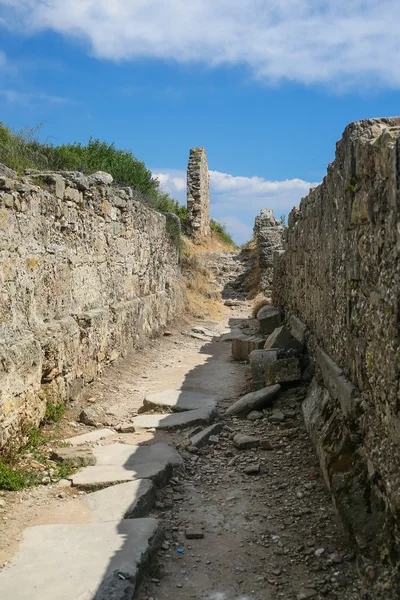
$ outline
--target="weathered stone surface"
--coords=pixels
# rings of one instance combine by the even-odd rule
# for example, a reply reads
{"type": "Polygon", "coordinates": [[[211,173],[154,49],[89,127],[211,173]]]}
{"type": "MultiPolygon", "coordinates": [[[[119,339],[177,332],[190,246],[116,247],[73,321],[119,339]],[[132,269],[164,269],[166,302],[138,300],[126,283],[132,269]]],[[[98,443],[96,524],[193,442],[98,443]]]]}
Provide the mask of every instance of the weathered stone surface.
{"type": "Polygon", "coordinates": [[[0,586],[2,597],[17,600],[104,600],[108,599],[123,600],[132,598],[149,555],[161,542],[161,535],[158,522],[154,519],[135,519],[108,523],[95,523],[83,525],[49,525],[29,528],[25,530],[22,544],[18,553],[10,565],[0,572],[0,586]],[[118,577],[119,572],[124,575],[124,580],[118,577]],[[23,582],[30,582],[26,586],[23,582]]]}
{"type": "Polygon", "coordinates": [[[173,469],[171,464],[163,461],[158,463],[154,462],[138,464],[129,468],[123,466],[103,465],[97,465],[92,467],[88,467],[70,477],[73,486],[86,491],[95,491],[119,484],[144,479],[149,479],[158,487],[164,487],[172,476],[173,469]]]}
{"type": "Polygon", "coordinates": [[[5,176],[9,178],[16,178],[17,174],[14,170],[8,167],[2,163],[0,163],[0,175],[5,176]]]}
{"type": "Polygon", "coordinates": [[[298,358],[294,357],[290,358],[277,360],[266,365],[265,372],[265,381],[266,385],[272,385],[278,383],[301,381],[301,373],[300,362],[298,358]]]}
{"type": "Polygon", "coordinates": [[[212,406],[199,409],[193,410],[170,414],[163,413],[159,414],[143,414],[136,417],[133,420],[135,427],[149,429],[172,429],[201,424],[207,424],[214,418],[215,410],[212,406]]]}
{"type": "Polygon", "coordinates": [[[259,322],[259,329],[261,336],[267,337],[269,335],[277,328],[281,326],[281,314],[279,310],[272,306],[263,306],[257,314],[257,318],[259,322]]]}
{"type": "Polygon", "coordinates": [[[259,264],[261,271],[261,289],[268,297],[271,293],[273,284],[273,276],[274,254],[282,248],[282,235],[284,229],[275,219],[272,209],[264,208],[261,212],[260,216],[256,217],[255,221],[254,232],[259,254],[259,264]]]}
{"type": "Polygon", "coordinates": [[[97,465],[123,466],[128,469],[132,466],[143,463],[160,462],[168,462],[174,467],[183,466],[184,463],[182,458],[176,450],[167,444],[163,443],[157,443],[145,445],[132,445],[118,443],[114,444],[110,444],[95,447],[93,451],[96,457],[97,465]]]}
{"type": "Polygon", "coordinates": [[[86,444],[95,443],[110,436],[115,435],[115,431],[111,429],[103,428],[105,429],[99,429],[95,431],[88,432],[88,433],[65,439],[64,442],[70,445],[74,446],[78,446],[86,444]]]}
{"type": "Polygon", "coordinates": [[[255,421],[260,419],[264,416],[262,412],[258,411],[252,411],[247,415],[246,419],[250,421],[255,421]]]}
{"type": "Polygon", "coordinates": [[[203,447],[207,445],[211,437],[216,435],[220,433],[223,428],[223,423],[216,423],[204,429],[190,438],[190,442],[193,447],[199,448],[203,447]]]}
{"type": "Polygon", "coordinates": [[[108,420],[109,420],[105,411],[100,405],[91,405],[84,408],[81,412],[79,416],[79,421],[89,426],[96,426],[99,424],[107,424],[108,420]]]}
{"type": "Polygon", "coordinates": [[[109,174],[105,172],[101,171],[98,171],[87,177],[90,186],[95,185],[111,185],[113,182],[113,177],[109,174]]]}
{"type": "Polygon", "coordinates": [[[0,189],[0,250],[3,278],[1,286],[3,299],[0,308],[0,363],[5,365],[0,374],[0,447],[9,444],[21,445],[24,441],[24,433],[44,417],[47,399],[56,404],[77,398],[86,383],[95,379],[115,356],[123,356],[167,324],[179,311],[182,301],[179,260],[179,251],[172,239],[164,216],[135,200],[131,190],[100,184],[89,185],[87,178],[78,173],[43,173],[30,171],[23,184],[19,179],[13,180],[13,190],[0,189]]]}
{"type": "Polygon", "coordinates": [[[197,240],[210,234],[210,180],[208,168],[206,152],[204,148],[192,148],[190,152],[187,174],[187,199],[188,221],[189,235],[197,240]]]}
{"type": "Polygon", "coordinates": [[[51,455],[52,460],[63,462],[69,461],[73,466],[82,467],[91,465],[92,466],[96,464],[96,458],[91,448],[83,447],[63,447],[54,449],[51,455]]]}
{"type": "Polygon", "coordinates": [[[269,349],[268,350],[262,349],[252,351],[249,356],[251,373],[252,377],[252,387],[254,392],[265,387],[265,370],[268,363],[278,360],[278,351],[269,349]]]}
{"type": "Polygon", "coordinates": [[[183,390],[167,390],[147,395],[144,400],[142,409],[138,412],[145,412],[151,410],[164,409],[168,409],[174,412],[186,411],[208,407],[213,408],[216,406],[216,397],[202,393],[183,390]]]}
{"type": "Polygon", "coordinates": [[[260,349],[265,345],[265,340],[259,337],[255,336],[251,336],[244,334],[239,334],[238,336],[232,339],[232,355],[234,360],[247,360],[250,354],[254,350],[260,349]]]}
{"type": "Polygon", "coordinates": [[[156,498],[156,488],[152,481],[144,479],[134,481],[113,486],[88,494],[83,497],[83,502],[89,507],[91,522],[103,522],[120,521],[124,519],[132,519],[146,516],[153,506],[156,498]]]}
{"type": "Polygon", "coordinates": [[[265,343],[265,349],[269,349],[276,348],[283,351],[293,351],[300,354],[303,350],[303,344],[296,339],[284,325],[274,330],[267,339],[265,343]]]}
{"type": "Polygon", "coordinates": [[[400,562],[400,442],[400,427],[398,411],[399,377],[398,351],[399,347],[398,308],[400,269],[398,234],[399,212],[399,148],[400,118],[359,121],[349,125],[337,145],[335,161],[330,164],[322,184],[313,190],[290,215],[284,243],[285,251],[276,256],[273,301],[289,318],[294,315],[309,326],[307,346],[313,358],[317,357],[317,380],[323,382],[329,391],[309,398],[306,404],[310,431],[336,507],[348,532],[358,546],[360,565],[376,565],[376,578],[368,594],[371,598],[395,599],[398,594],[398,566],[400,562]],[[315,350],[318,344],[323,350],[315,350]]]}
{"type": "Polygon", "coordinates": [[[246,415],[252,411],[264,408],[271,405],[273,400],[278,394],[281,388],[279,384],[267,387],[260,390],[247,394],[237,401],[227,409],[226,414],[229,415],[246,415]]]}
{"type": "Polygon", "coordinates": [[[290,318],[290,330],[292,334],[299,342],[304,343],[308,330],[306,325],[296,316],[292,315],[290,318]]]}
{"type": "Polygon", "coordinates": [[[233,440],[233,444],[236,448],[241,449],[246,449],[255,448],[260,445],[260,439],[256,437],[239,433],[234,436],[233,440]]]}

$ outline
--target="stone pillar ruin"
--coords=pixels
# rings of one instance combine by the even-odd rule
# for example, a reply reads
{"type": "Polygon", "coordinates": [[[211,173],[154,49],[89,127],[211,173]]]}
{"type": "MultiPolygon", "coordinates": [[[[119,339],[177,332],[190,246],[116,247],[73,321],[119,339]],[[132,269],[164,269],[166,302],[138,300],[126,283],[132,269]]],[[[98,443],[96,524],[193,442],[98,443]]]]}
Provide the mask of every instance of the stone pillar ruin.
{"type": "Polygon", "coordinates": [[[189,159],[187,174],[187,200],[188,222],[188,234],[194,239],[200,239],[210,235],[210,180],[206,153],[205,148],[191,148],[189,159]]]}
{"type": "Polygon", "coordinates": [[[283,228],[276,220],[272,209],[268,208],[261,209],[260,215],[255,218],[254,233],[257,243],[259,254],[259,263],[261,274],[261,289],[266,296],[271,296],[273,284],[274,258],[275,252],[282,249],[282,242],[283,228]]]}

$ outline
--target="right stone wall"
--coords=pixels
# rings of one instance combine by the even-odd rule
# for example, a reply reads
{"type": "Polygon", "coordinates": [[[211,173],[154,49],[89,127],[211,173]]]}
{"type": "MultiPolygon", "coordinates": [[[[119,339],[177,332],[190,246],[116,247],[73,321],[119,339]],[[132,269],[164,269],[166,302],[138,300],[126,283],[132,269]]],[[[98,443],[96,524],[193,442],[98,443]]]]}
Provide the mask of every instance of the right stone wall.
{"type": "Polygon", "coordinates": [[[360,121],[349,125],[337,145],[336,156],[321,185],[311,191],[291,213],[284,235],[284,250],[275,255],[273,302],[283,309],[287,318],[299,317],[309,329],[308,350],[317,370],[303,409],[307,428],[317,450],[325,480],[338,513],[358,549],[359,566],[369,585],[368,598],[399,598],[400,446],[400,395],[399,376],[400,354],[399,326],[400,322],[400,224],[399,157],[400,117],[360,121]]]}

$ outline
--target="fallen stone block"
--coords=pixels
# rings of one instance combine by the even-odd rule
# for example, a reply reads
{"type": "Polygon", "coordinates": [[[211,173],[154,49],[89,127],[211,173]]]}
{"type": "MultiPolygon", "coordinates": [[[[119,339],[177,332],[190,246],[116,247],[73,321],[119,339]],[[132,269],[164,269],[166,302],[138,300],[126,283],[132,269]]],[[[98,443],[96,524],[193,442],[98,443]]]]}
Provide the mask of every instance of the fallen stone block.
{"type": "Polygon", "coordinates": [[[259,310],[257,314],[257,318],[259,322],[259,329],[261,336],[265,337],[272,333],[276,328],[280,327],[281,323],[281,315],[280,311],[276,308],[272,306],[265,306],[259,310]]]}
{"type": "Polygon", "coordinates": [[[300,362],[298,358],[294,357],[293,358],[281,359],[266,365],[265,374],[265,381],[267,385],[272,385],[278,383],[301,381],[301,373],[300,362]]]}
{"type": "Polygon", "coordinates": [[[187,426],[191,426],[199,424],[207,424],[213,419],[215,411],[214,407],[205,407],[205,408],[170,414],[156,414],[140,415],[134,418],[133,422],[136,428],[153,429],[170,429],[181,428],[187,426]]]}
{"type": "Polygon", "coordinates": [[[260,445],[260,439],[253,436],[249,436],[245,434],[238,433],[234,436],[233,440],[233,444],[236,448],[241,449],[246,449],[255,448],[260,445]]]}
{"type": "Polygon", "coordinates": [[[152,481],[144,479],[134,481],[117,485],[86,495],[82,498],[83,502],[89,507],[91,522],[106,522],[143,517],[151,510],[154,504],[156,496],[156,487],[152,481]]]}
{"type": "Polygon", "coordinates": [[[299,342],[284,325],[274,330],[267,339],[264,346],[265,349],[271,349],[276,348],[280,350],[287,351],[293,351],[297,353],[302,353],[303,349],[303,343],[299,342]]]}
{"type": "Polygon", "coordinates": [[[189,528],[185,530],[185,535],[186,539],[203,539],[204,537],[204,532],[200,529],[202,528],[189,528]]]}
{"type": "Polygon", "coordinates": [[[94,466],[96,463],[96,458],[91,448],[77,446],[79,447],[63,447],[54,449],[51,455],[51,459],[61,462],[69,462],[75,467],[94,466]]]}
{"type": "Polygon", "coordinates": [[[270,422],[275,423],[280,423],[284,421],[285,420],[285,416],[283,412],[282,411],[278,409],[274,409],[272,414],[271,414],[269,418],[270,422]]]}
{"type": "Polygon", "coordinates": [[[239,361],[248,359],[250,353],[254,350],[260,349],[264,347],[265,342],[262,338],[255,336],[249,336],[245,334],[242,334],[232,339],[232,353],[233,359],[239,361]]]}
{"type": "Polygon", "coordinates": [[[216,396],[209,395],[201,393],[182,390],[167,390],[147,395],[143,402],[143,406],[139,412],[143,412],[153,410],[167,409],[176,412],[193,410],[208,407],[215,408],[217,401],[216,396]]]}
{"type": "Polygon", "coordinates": [[[267,387],[266,387],[254,392],[252,392],[244,396],[228,408],[226,412],[227,415],[239,415],[241,414],[246,415],[252,411],[262,409],[271,405],[273,400],[278,394],[281,388],[279,384],[267,387]]]}
{"type": "Polygon", "coordinates": [[[108,420],[109,420],[105,411],[100,405],[92,405],[84,408],[81,412],[79,416],[79,421],[84,424],[90,426],[96,426],[99,424],[106,424],[108,420]]]}
{"type": "Polygon", "coordinates": [[[256,463],[249,465],[244,469],[244,473],[248,475],[255,475],[259,474],[260,470],[260,465],[259,463],[256,463]]]}
{"type": "Polygon", "coordinates": [[[343,415],[347,417],[355,413],[360,401],[356,387],[346,378],[341,368],[333,361],[331,357],[327,354],[320,347],[316,347],[316,356],[317,362],[321,370],[325,386],[329,391],[332,397],[340,402],[343,415]]]}
{"type": "Polygon", "coordinates": [[[267,364],[274,361],[278,359],[278,351],[269,349],[268,350],[262,349],[252,351],[249,356],[251,373],[252,375],[252,383],[253,391],[256,391],[265,387],[265,370],[267,364]]]}
{"type": "Polygon", "coordinates": [[[201,448],[207,445],[210,440],[210,438],[220,433],[223,428],[223,423],[216,423],[212,425],[201,431],[190,438],[190,444],[197,448],[201,448]]]}
{"type": "Polygon", "coordinates": [[[264,414],[262,412],[258,411],[252,411],[247,415],[246,419],[250,421],[255,421],[260,419],[263,418],[264,414]]]}
{"type": "Polygon", "coordinates": [[[110,436],[115,435],[115,431],[111,429],[104,428],[89,432],[84,434],[69,438],[65,439],[63,442],[72,446],[77,446],[86,444],[95,443],[110,436]]]}
{"type": "Polygon", "coordinates": [[[122,423],[120,424],[119,424],[117,428],[116,428],[118,432],[123,433],[133,433],[135,432],[135,428],[133,424],[131,423],[122,423]]]}
{"type": "Polygon", "coordinates": [[[133,598],[136,589],[150,554],[157,549],[162,540],[159,523],[154,519],[135,519],[108,523],[95,523],[79,525],[48,525],[28,528],[24,532],[24,537],[18,553],[9,566],[0,572],[0,582],[1,598],[17,600],[95,600],[133,598]]]}

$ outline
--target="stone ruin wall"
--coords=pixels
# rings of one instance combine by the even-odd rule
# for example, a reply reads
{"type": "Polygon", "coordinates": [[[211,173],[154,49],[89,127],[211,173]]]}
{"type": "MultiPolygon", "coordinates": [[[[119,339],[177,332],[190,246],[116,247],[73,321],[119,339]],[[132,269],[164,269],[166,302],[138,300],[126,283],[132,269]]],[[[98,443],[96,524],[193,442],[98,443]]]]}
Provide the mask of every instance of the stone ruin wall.
{"type": "Polygon", "coordinates": [[[399,324],[400,234],[400,118],[361,121],[349,125],[337,145],[336,157],[321,185],[311,191],[291,213],[284,238],[284,250],[276,256],[273,300],[275,305],[283,308],[287,317],[298,317],[307,325],[309,332],[308,349],[316,364],[316,373],[303,409],[307,428],[316,448],[324,477],[344,526],[358,547],[360,572],[372,584],[369,598],[398,598],[400,591],[399,572],[400,544],[400,393],[399,378],[400,356],[399,324]]]}
{"type": "Polygon", "coordinates": [[[194,239],[202,239],[210,234],[210,180],[206,152],[204,148],[192,148],[190,152],[187,174],[187,199],[188,221],[188,234],[194,239]]]}
{"type": "Polygon", "coordinates": [[[265,296],[271,296],[272,292],[274,271],[274,257],[276,252],[282,249],[282,236],[284,228],[275,219],[272,209],[265,208],[261,210],[260,215],[256,217],[254,228],[254,236],[256,240],[258,252],[258,263],[260,270],[260,287],[265,296]]]}
{"type": "Polygon", "coordinates": [[[124,356],[175,316],[181,306],[182,290],[180,283],[179,252],[170,235],[167,218],[135,200],[134,192],[130,188],[118,189],[109,185],[112,176],[102,173],[87,178],[78,173],[32,175],[23,179],[0,177],[0,449],[7,450],[22,443],[27,430],[40,422],[44,415],[47,400],[55,403],[77,398],[84,385],[99,376],[105,365],[120,355],[124,356]]]}

